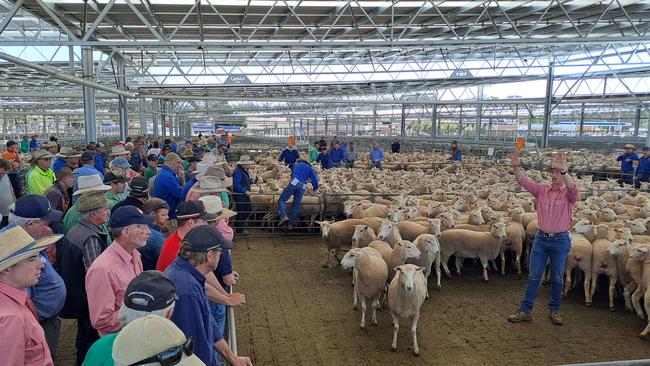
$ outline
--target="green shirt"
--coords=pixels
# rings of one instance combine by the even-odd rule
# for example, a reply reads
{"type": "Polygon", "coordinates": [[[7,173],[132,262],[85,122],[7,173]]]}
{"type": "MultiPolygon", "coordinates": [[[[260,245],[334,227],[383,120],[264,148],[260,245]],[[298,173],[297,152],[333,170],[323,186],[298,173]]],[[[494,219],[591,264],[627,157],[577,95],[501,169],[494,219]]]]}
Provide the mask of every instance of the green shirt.
{"type": "Polygon", "coordinates": [[[20,149],[22,153],[28,153],[29,151],[29,141],[27,140],[21,140],[20,145],[20,149]]]}
{"type": "Polygon", "coordinates": [[[310,147],[309,152],[309,162],[311,163],[315,162],[319,154],[318,150],[314,147],[310,147]]]}
{"type": "Polygon", "coordinates": [[[53,185],[56,179],[54,171],[51,168],[44,172],[38,165],[34,165],[28,172],[25,179],[26,179],[27,189],[28,194],[43,195],[48,188],[53,185]]]}
{"type": "Polygon", "coordinates": [[[102,337],[92,344],[87,353],[82,366],[114,366],[115,363],[112,357],[113,344],[120,331],[102,337]]]}
{"type": "Polygon", "coordinates": [[[109,191],[108,190],[105,194],[106,197],[109,203],[109,208],[112,209],[114,205],[123,200],[122,199],[121,194],[115,195],[114,195],[109,191]]]}
{"type": "Polygon", "coordinates": [[[157,169],[150,166],[145,170],[144,175],[144,177],[147,179],[149,179],[157,174],[157,169]]]}

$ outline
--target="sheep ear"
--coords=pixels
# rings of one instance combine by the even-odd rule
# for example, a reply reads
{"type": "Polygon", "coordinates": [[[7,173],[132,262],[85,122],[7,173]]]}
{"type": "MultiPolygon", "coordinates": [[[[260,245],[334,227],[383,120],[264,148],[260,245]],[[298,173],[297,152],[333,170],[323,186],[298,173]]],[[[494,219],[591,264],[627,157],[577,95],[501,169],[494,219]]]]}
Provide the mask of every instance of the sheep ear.
{"type": "Polygon", "coordinates": [[[417,266],[416,271],[424,271],[424,267],[418,267],[417,266]]]}
{"type": "Polygon", "coordinates": [[[648,253],[649,249],[647,246],[642,246],[638,248],[638,250],[644,253],[648,253]]]}

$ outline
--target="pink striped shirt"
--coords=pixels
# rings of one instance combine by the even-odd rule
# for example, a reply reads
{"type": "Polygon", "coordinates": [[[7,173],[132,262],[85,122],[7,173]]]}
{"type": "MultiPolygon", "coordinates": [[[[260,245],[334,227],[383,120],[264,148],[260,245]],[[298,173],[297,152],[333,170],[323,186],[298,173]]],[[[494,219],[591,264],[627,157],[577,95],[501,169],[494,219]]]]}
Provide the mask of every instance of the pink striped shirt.
{"type": "Polygon", "coordinates": [[[575,205],[579,198],[579,189],[576,183],[571,191],[564,185],[558,189],[554,189],[548,184],[536,183],[524,177],[517,182],[537,199],[536,209],[537,209],[538,228],[543,231],[549,233],[556,233],[569,231],[573,210],[575,205]]]}

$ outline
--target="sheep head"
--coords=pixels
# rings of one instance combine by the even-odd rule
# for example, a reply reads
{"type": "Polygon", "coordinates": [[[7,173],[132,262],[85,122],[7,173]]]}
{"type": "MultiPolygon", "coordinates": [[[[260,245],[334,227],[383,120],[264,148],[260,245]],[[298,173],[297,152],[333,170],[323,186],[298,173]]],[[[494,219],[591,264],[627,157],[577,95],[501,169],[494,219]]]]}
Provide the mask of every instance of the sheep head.
{"type": "Polygon", "coordinates": [[[355,230],[352,237],[352,247],[358,247],[359,241],[362,237],[362,236],[366,234],[369,227],[366,225],[355,225],[355,230]]]}
{"type": "Polygon", "coordinates": [[[423,241],[424,247],[427,251],[435,256],[439,254],[440,254],[440,245],[438,239],[435,235],[427,234],[423,234],[419,239],[423,241]]]}
{"type": "Polygon", "coordinates": [[[406,240],[401,240],[396,243],[394,250],[400,248],[398,249],[404,250],[407,259],[410,258],[419,259],[421,255],[420,251],[414,243],[406,240]]]}
{"type": "Polygon", "coordinates": [[[581,219],[575,224],[573,228],[574,232],[581,234],[585,234],[589,232],[593,226],[591,222],[592,221],[590,221],[586,219],[581,219]]]}
{"type": "Polygon", "coordinates": [[[329,234],[332,222],[328,221],[316,221],[315,223],[320,225],[321,229],[322,237],[323,239],[327,239],[329,234]]]}
{"type": "Polygon", "coordinates": [[[623,254],[626,250],[629,244],[630,243],[626,240],[621,239],[617,239],[608,247],[607,251],[609,255],[616,256],[623,254]]]}
{"type": "Polygon", "coordinates": [[[634,220],[626,220],[625,222],[625,226],[631,229],[631,233],[637,235],[642,235],[646,233],[646,223],[645,219],[636,219],[634,220]]]}
{"type": "Polygon", "coordinates": [[[428,229],[429,233],[433,235],[438,238],[441,236],[441,220],[439,219],[430,219],[428,229]]]}
{"type": "Polygon", "coordinates": [[[629,252],[629,257],[640,261],[646,260],[645,259],[647,255],[650,250],[650,247],[646,245],[638,245],[640,246],[635,246],[630,249],[629,252]]]}
{"type": "Polygon", "coordinates": [[[383,240],[383,241],[391,235],[395,229],[395,225],[396,224],[391,221],[387,220],[382,220],[382,223],[377,236],[379,240],[383,240]]]}
{"type": "Polygon", "coordinates": [[[398,285],[402,287],[407,292],[412,292],[415,286],[416,279],[416,275],[418,271],[423,271],[424,268],[411,264],[406,264],[399,266],[395,267],[395,273],[398,278],[398,285]]]}
{"type": "Polygon", "coordinates": [[[506,233],[506,227],[505,223],[501,222],[495,222],[491,227],[490,231],[493,237],[503,240],[505,240],[507,236],[506,233]]]}
{"type": "Polygon", "coordinates": [[[341,267],[344,269],[348,269],[355,266],[357,261],[363,251],[359,248],[352,248],[345,254],[340,263],[341,267]]]}

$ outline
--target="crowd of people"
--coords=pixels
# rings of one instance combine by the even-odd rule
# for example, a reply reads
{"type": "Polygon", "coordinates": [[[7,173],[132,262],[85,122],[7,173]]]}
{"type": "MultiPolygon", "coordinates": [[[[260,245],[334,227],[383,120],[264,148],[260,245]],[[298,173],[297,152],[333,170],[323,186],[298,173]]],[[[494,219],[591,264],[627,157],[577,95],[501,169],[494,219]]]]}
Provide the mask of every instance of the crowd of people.
{"type": "Polygon", "coordinates": [[[239,214],[229,209],[231,197],[239,209],[244,206],[251,189],[245,178],[253,161],[244,155],[233,173],[226,162],[232,139],[227,134],[206,137],[200,136],[178,143],[169,139],[162,141],[136,136],[109,147],[101,143],[90,143],[80,150],[60,144],[54,136],[47,143],[36,140],[7,141],[0,163],[0,212],[3,217],[0,233],[0,325],[1,350],[4,365],[53,365],[61,333],[61,318],[76,320],[76,365],[133,365],[137,364],[184,365],[251,365],[250,358],[236,356],[223,337],[228,307],[245,305],[246,295],[229,291],[240,277],[234,269],[231,253],[235,233],[229,222],[239,214]]]}

